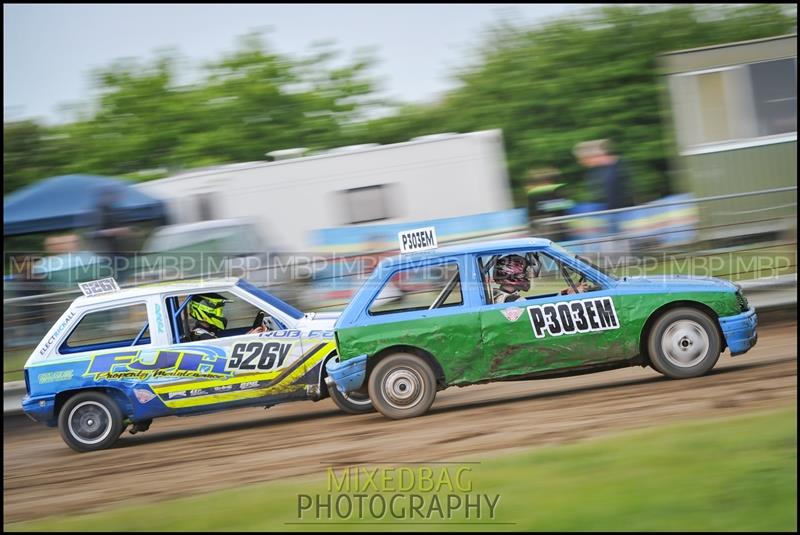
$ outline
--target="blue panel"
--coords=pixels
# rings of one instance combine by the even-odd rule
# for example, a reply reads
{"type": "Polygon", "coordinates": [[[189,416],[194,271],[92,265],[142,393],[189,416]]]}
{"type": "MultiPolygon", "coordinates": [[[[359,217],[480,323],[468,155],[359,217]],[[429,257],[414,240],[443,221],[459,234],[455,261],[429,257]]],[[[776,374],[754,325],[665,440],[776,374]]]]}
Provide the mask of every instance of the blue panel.
{"type": "Polygon", "coordinates": [[[757,316],[753,307],[750,307],[747,312],[732,316],[719,318],[720,325],[722,329],[727,344],[732,356],[744,353],[753,347],[757,341],[757,316]]]}

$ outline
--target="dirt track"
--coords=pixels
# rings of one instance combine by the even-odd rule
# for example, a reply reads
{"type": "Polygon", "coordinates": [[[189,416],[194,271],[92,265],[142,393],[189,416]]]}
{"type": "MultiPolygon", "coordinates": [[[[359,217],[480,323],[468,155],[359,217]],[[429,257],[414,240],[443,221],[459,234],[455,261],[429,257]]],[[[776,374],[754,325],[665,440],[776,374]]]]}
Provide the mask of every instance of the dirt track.
{"type": "Polygon", "coordinates": [[[576,377],[513,383],[498,383],[440,392],[431,412],[422,418],[392,422],[377,414],[350,416],[340,413],[330,400],[288,404],[268,409],[245,409],[204,416],[156,420],[148,433],[134,436],[124,435],[113,450],[78,455],[66,447],[55,430],[22,422],[6,423],[4,435],[4,523],[66,513],[88,512],[136,501],[151,501],[291,476],[320,473],[332,462],[423,462],[457,458],[475,460],[499,450],[581,439],[624,429],[690,419],[730,415],[797,404],[797,325],[785,325],[759,329],[759,343],[753,351],[733,359],[725,352],[711,375],[683,381],[667,380],[649,369],[633,368],[576,377]]]}

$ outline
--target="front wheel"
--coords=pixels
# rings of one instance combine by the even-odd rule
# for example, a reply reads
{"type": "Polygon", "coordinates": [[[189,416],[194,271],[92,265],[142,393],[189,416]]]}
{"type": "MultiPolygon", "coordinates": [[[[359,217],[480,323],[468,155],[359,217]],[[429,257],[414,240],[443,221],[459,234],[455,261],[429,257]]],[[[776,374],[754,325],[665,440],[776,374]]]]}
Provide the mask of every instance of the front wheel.
{"type": "Polygon", "coordinates": [[[77,394],[69,399],[64,405],[59,413],[58,426],[61,437],[68,446],[77,452],[88,452],[108,448],[119,438],[125,426],[122,412],[114,400],[102,392],[90,391],[77,394]]]}
{"type": "Polygon", "coordinates": [[[368,382],[369,395],[374,407],[385,416],[392,419],[410,418],[424,414],[430,407],[435,399],[436,391],[436,380],[433,372],[428,364],[415,355],[404,353],[397,353],[383,359],[376,365],[369,377],[368,382]]]}
{"type": "Polygon", "coordinates": [[[362,414],[372,412],[374,409],[368,394],[356,391],[345,393],[340,392],[334,385],[328,388],[330,396],[336,405],[343,411],[349,414],[362,414]]]}
{"type": "Polygon", "coordinates": [[[697,309],[689,308],[677,308],[666,313],[657,319],[651,330],[648,342],[648,351],[653,368],[667,377],[678,379],[696,377],[704,374],[714,367],[719,357],[721,348],[720,334],[712,318],[697,309]]]}

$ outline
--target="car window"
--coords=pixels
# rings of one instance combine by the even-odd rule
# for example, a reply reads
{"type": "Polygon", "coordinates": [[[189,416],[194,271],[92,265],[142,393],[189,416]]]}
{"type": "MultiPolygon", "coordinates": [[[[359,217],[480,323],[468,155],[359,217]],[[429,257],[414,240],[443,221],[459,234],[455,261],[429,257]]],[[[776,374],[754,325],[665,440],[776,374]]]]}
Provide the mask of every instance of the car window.
{"type": "MultiPolygon", "coordinates": [[[[255,320],[261,310],[247,301],[230,292],[208,292],[210,293],[184,294],[168,298],[172,327],[177,330],[181,342],[192,341],[192,337],[188,335],[191,330],[200,325],[200,318],[193,316],[188,303],[181,309],[176,317],[173,312],[177,310],[189,299],[193,297],[210,296],[223,299],[221,311],[221,316],[224,320],[221,325],[215,325],[211,330],[217,338],[222,338],[244,334],[252,329],[255,320]]],[[[283,327],[277,322],[272,326],[276,329],[283,327]]]]}
{"type": "Polygon", "coordinates": [[[567,293],[575,293],[575,289],[579,293],[584,293],[596,291],[602,288],[598,284],[588,279],[584,278],[582,274],[568,266],[564,265],[564,273],[567,283],[571,281],[574,288],[570,287],[567,291],[567,293]]]}
{"type": "Polygon", "coordinates": [[[546,253],[539,251],[531,251],[508,254],[482,255],[478,260],[484,283],[484,290],[487,303],[498,303],[571,294],[597,290],[598,286],[590,281],[580,284],[581,274],[573,269],[566,266],[546,253]]]}
{"type": "Polygon", "coordinates": [[[150,344],[150,338],[146,304],[142,303],[121,307],[117,307],[93,311],[84,315],[59,349],[61,354],[88,350],[132,346],[150,344]]]}
{"type": "Polygon", "coordinates": [[[460,276],[457,263],[421,266],[401,270],[392,275],[382,288],[368,309],[369,314],[377,315],[456,306],[463,304],[460,276]]]}

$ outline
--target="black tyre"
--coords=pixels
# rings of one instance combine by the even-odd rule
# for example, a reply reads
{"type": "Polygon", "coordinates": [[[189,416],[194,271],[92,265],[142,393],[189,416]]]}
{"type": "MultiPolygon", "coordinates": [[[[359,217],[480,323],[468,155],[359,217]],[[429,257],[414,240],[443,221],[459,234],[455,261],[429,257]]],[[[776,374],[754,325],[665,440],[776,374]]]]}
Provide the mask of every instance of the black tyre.
{"type": "Polygon", "coordinates": [[[345,393],[341,393],[334,385],[328,388],[330,396],[336,405],[343,411],[350,414],[361,414],[373,412],[374,408],[368,394],[360,391],[356,391],[345,393]]]}
{"type": "Polygon", "coordinates": [[[114,400],[102,392],[91,391],[77,394],[67,400],[59,414],[58,425],[60,434],[65,443],[75,451],[84,452],[106,449],[116,442],[125,427],[123,414],[114,400]]]}
{"type": "Polygon", "coordinates": [[[404,353],[396,353],[385,358],[378,363],[372,371],[368,379],[368,386],[369,396],[374,407],[385,416],[392,419],[398,419],[415,417],[423,414],[429,409],[435,399],[436,391],[436,379],[433,371],[425,361],[415,355],[404,353]]]}
{"type": "Polygon", "coordinates": [[[650,332],[648,343],[648,352],[653,369],[668,377],[678,379],[696,377],[704,374],[711,370],[719,358],[721,346],[720,335],[714,320],[705,313],[689,307],[670,310],[657,319],[650,332]]]}

